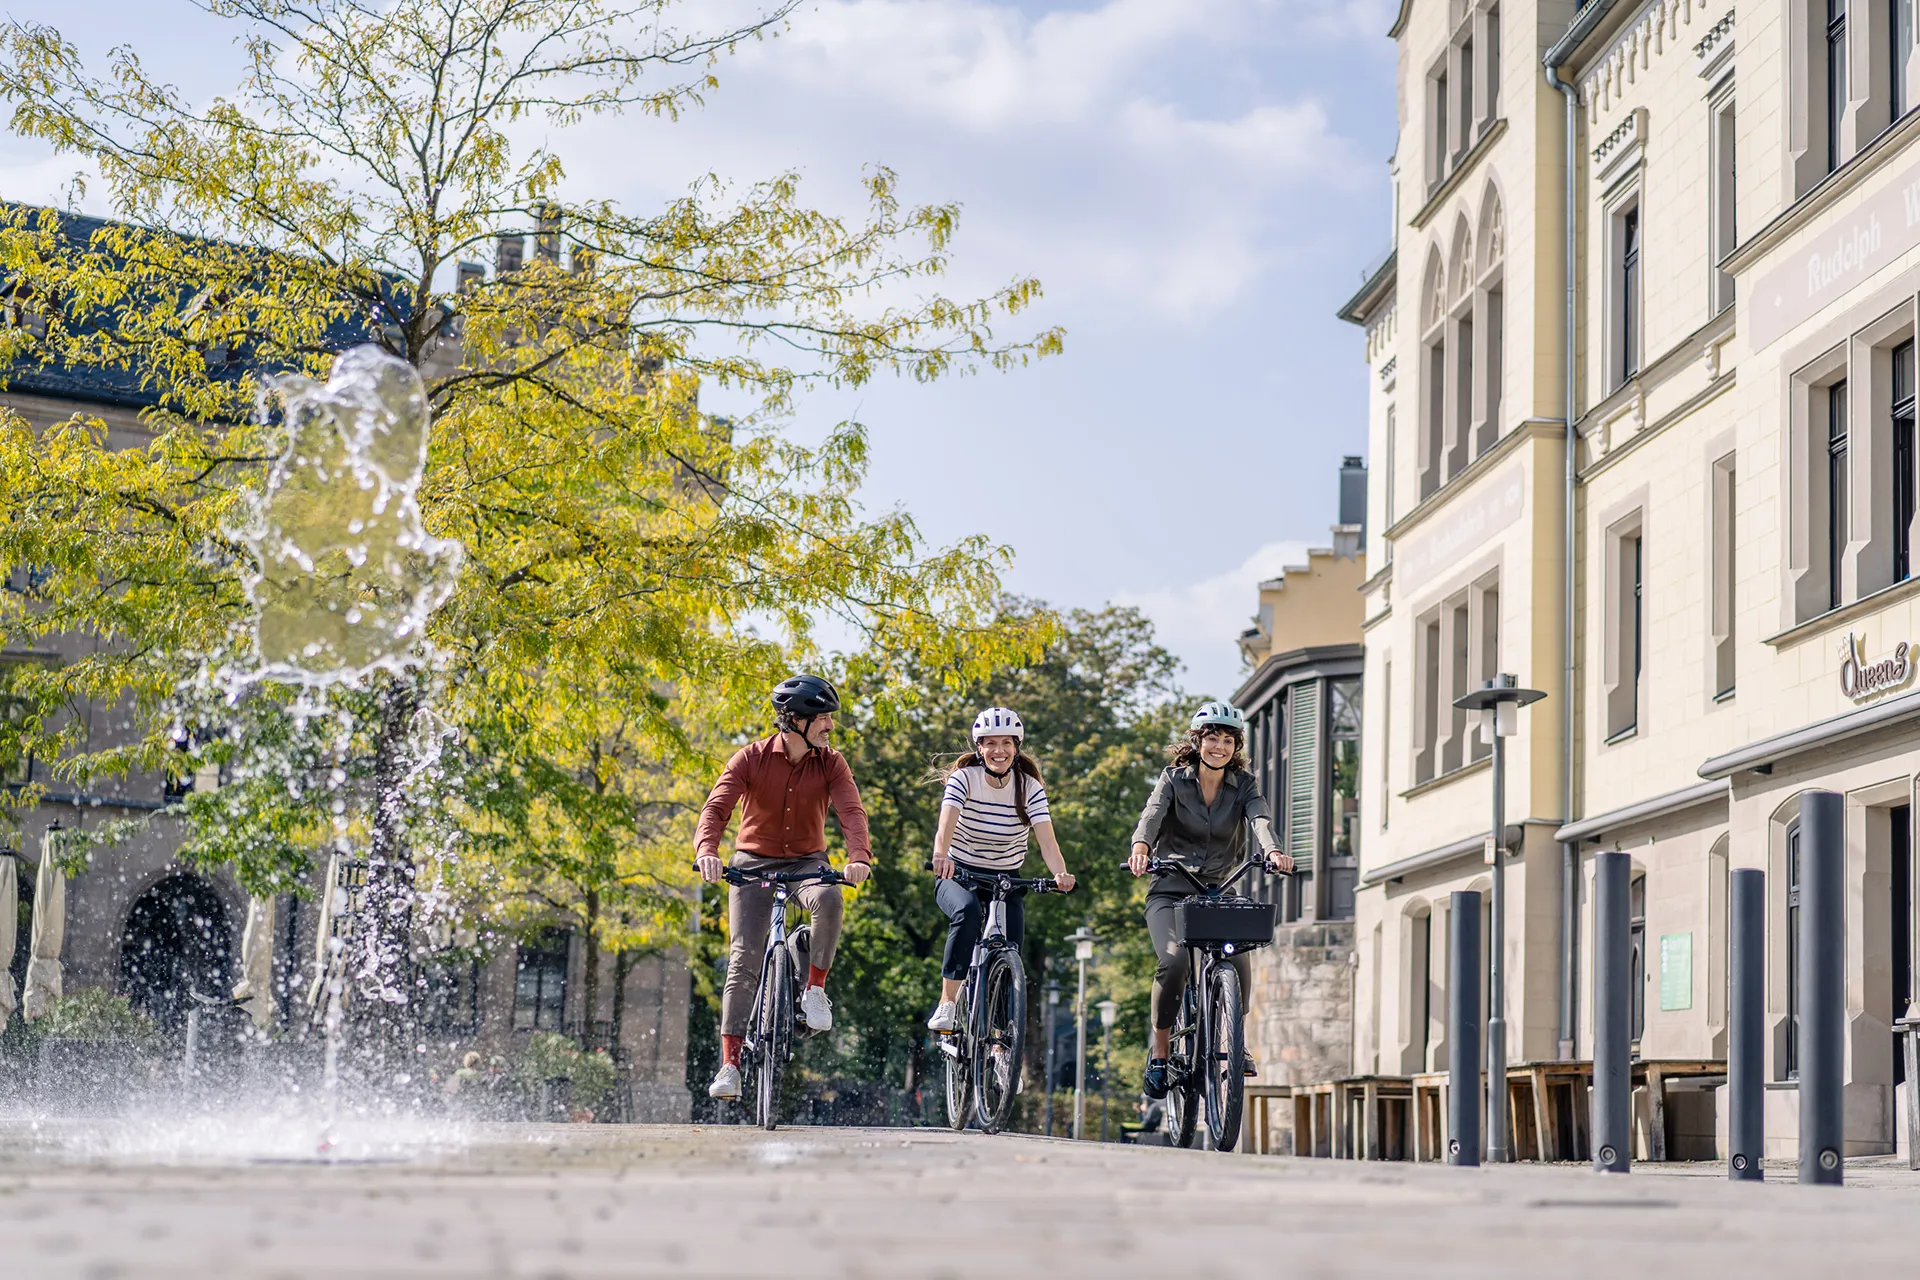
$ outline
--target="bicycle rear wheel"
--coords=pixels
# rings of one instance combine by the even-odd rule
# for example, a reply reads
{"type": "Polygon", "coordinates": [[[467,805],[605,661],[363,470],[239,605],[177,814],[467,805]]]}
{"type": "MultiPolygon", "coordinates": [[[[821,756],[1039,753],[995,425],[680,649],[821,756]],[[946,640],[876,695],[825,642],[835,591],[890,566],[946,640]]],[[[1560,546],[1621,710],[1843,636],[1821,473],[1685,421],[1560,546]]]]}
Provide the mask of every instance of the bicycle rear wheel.
{"type": "Polygon", "coordinates": [[[1190,977],[1183,991],[1182,1004],[1170,1038],[1169,1071],[1172,1082],[1167,1098],[1167,1131],[1173,1146],[1190,1149],[1194,1142],[1199,1114],[1202,1108],[1200,1083],[1195,1067],[1198,1057],[1198,1011],[1193,981],[1190,977]]]}
{"type": "Polygon", "coordinates": [[[771,1130],[777,1127],[780,1077],[791,1051],[793,1008],[793,970],[787,949],[783,946],[769,950],[756,1007],[756,1021],[760,1051],[756,1079],[756,1118],[763,1128],[771,1130]]]}
{"type": "Polygon", "coordinates": [[[1024,971],[1017,952],[1010,946],[997,948],[986,964],[984,979],[984,1024],[972,1046],[972,1074],[982,1128],[989,1133],[998,1133],[1009,1117],[1019,1086],[1021,1059],[1024,1047],[1025,1015],[1024,971]]]}
{"type": "Polygon", "coordinates": [[[1215,1151],[1229,1152],[1236,1146],[1241,1123],[1244,1094],[1244,1051],[1239,974],[1229,963],[1216,964],[1209,981],[1208,1040],[1204,1057],[1207,1122],[1215,1151]]]}

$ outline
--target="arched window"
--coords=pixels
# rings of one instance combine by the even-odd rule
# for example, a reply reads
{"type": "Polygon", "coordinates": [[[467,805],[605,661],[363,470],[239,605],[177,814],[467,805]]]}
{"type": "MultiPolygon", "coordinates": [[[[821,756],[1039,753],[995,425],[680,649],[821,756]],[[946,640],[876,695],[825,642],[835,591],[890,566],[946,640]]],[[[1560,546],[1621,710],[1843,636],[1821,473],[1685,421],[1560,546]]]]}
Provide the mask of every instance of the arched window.
{"type": "Polygon", "coordinates": [[[1442,258],[1436,247],[1430,254],[1424,282],[1420,315],[1422,360],[1419,375],[1421,425],[1419,466],[1420,496],[1424,500],[1444,482],[1444,458],[1446,451],[1448,364],[1447,278],[1442,258]]]}
{"type": "Polygon", "coordinates": [[[1478,364],[1482,380],[1480,392],[1480,418],[1477,426],[1474,451],[1476,456],[1492,446],[1505,433],[1501,420],[1504,371],[1504,244],[1503,211],[1497,189],[1490,184],[1483,199],[1478,237],[1479,252],[1476,308],[1480,315],[1479,329],[1482,351],[1478,364]]]}

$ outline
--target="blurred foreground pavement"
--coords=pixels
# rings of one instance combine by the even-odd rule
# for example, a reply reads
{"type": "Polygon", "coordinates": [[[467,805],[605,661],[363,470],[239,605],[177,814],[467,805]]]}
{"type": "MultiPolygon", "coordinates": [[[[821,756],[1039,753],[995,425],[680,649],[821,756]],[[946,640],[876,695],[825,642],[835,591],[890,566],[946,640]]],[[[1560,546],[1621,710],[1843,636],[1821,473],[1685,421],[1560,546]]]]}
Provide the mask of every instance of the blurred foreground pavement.
{"type": "Polygon", "coordinates": [[[286,1146],[92,1122],[0,1122],[0,1274],[9,1280],[126,1277],[775,1277],[1176,1277],[1801,1276],[1914,1274],[1920,1176],[1889,1160],[1850,1161],[1845,1189],[1797,1188],[1791,1168],[1769,1169],[1767,1185],[1727,1185],[1719,1166],[1640,1166],[1632,1176],[1604,1178],[1570,1165],[1480,1169],[1238,1156],[939,1131],[479,1125],[383,1143],[372,1125],[327,1162],[286,1146]]]}

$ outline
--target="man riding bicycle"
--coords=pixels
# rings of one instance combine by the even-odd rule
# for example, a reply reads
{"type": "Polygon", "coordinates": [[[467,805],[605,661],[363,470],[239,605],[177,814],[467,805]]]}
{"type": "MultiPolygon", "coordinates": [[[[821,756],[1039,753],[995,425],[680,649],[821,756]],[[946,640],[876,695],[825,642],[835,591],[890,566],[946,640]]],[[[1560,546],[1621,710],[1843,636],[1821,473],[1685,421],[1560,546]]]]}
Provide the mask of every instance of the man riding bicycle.
{"type": "MultiPolygon", "coordinates": [[[[1134,832],[1129,866],[1135,876],[1146,874],[1154,857],[1176,863],[1181,870],[1158,876],[1147,894],[1145,916],[1157,960],[1152,997],[1152,1043],[1143,1089],[1150,1099],[1164,1099],[1169,1089],[1168,1063],[1171,1035],[1187,978],[1188,952],[1175,938],[1175,905],[1199,887],[1219,886],[1243,860],[1249,826],[1271,870],[1290,874],[1294,861],[1278,847],[1266,803],[1242,753],[1247,725],[1241,712],[1226,703],[1208,702],[1192,718],[1188,733],[1169,750],[1170,763],[1157,781],[1134,832]]],[[[1250,960],[1244,953],[1231,957],[1243,991],[1251,992],[1250,960]]],[[[1246,1056],[1248,1074],[1253,1074],[1253,1060],[1246,1056]]]]}
{"type": "MultiPolygon", "coordinates": [[[[799,675],[780,683],[771,694],[777,732],[742,748],[730,759],[704,805],[696,834],[696,866],[706,883],[719,883],[724,869],[718,846],[737,804],[742,810],[731,867],[749,871],[808,871],[826,867],[825,817],[830,804],[837,816],[849,854],[844,881],[858,886],[870,873],[871,855],[866,815],[846,760],[828,744],[840,702],[832,684],[819,676],[799,675]]],[[[708,1089],[712,1098],[737,1099],[741,1092],[740,1056],[757,993],[774,887],[760,884],[731,886],[728,898],[730,945],[721,1016],[722,1065],[708,1089]]],[[[822,1032],[832,1027],[832,1007],[824,989],[842,924],[842,896],[838,884],[809,883],[795,895],[812,916],[808,974],[800,1006],[808,1028],[822,1032]]]]}

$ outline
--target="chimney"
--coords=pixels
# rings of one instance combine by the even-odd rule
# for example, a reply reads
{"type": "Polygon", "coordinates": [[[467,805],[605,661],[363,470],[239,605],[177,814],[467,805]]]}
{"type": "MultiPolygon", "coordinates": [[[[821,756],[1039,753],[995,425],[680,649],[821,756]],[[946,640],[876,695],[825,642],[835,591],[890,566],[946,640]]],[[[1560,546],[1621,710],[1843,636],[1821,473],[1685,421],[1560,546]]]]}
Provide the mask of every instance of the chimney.
{"type": "Polygon", "coordinates": [[[1364,537],[1365,529],[1367,488],[1367,470],[1361,456],[1347,456],[1342,459],[1339,475],[1338,525],[1355,526],[1364,537]]]}
{"type": "Polygon", "coordinates": [[[548,204],[541,207],[535,251],[537,257],[559,267],[561,260],[561,213],[558,205],[548,204]]]}
{"type": "Polygon", "coordinates": [[[525,239],[524,235],[502,233],[496,239],[496,277],[503,277],[519,270],[524,263],[525,239]]]}

